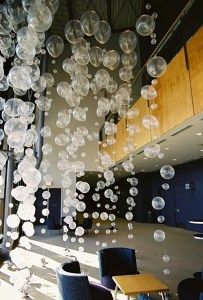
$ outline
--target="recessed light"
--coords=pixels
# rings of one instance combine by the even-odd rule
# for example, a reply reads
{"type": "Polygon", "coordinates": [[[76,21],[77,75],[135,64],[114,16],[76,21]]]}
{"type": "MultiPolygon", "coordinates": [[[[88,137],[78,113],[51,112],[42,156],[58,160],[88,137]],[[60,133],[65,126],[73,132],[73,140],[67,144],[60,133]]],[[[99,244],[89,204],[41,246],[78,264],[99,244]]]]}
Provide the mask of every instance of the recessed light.
{"type": "Polygon", "coordinates": [[[155,164],[155,167],[159,167],[158,163],[156,166],[155,164]]]}
{"type": "Polygon", "coordinates": [[[144,157],[144,160],[147,160],[147,157],[144,157]]]}
{"type": "Polygon", "coordinates": [[[146,170],[143,170],[145,169],[141,170],[143,172],[146,170]]]}
{"type": "Polygon", "coordinates": [[[165,150],[170,150],[170,148],[169,147],[165,147],[165,150]]]}
{"type": "Polygon", "coordinates": [[[203,134],[200,132],[195,134],[197,135],[195,136],[201,136],[203,134]]]}
{"type": "Polygon", "coordinates": [[[175,161],[178,159],[174,158],[171,160],[175,161]]]}
{"type": "Polygon", "coordinates": [[[200,149],[201,152],[203,152],[203,149],[200,149]]]}

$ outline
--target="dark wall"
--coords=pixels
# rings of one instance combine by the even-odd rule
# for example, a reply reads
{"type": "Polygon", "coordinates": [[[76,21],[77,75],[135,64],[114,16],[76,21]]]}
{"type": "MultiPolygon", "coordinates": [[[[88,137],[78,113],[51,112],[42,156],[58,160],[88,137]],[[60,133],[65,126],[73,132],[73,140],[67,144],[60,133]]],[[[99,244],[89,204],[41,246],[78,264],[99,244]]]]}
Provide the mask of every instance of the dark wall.
{"type": "MultiPolygon", "coordinates": [[[[203,232],[203,225],[193,225],[188,222],[191,219],[203,219],[203,159],[201,159],[174,167],[176,172],[174,177],[170,180],[165,180],[161,177],[159,172],[136,174],[139,181],[138,187],[139,193],[135,200],[137,205],[134,211],[135,220],[142,222],[148,222],[148,212],[151,211],[154,216],[154,221],[160,215],[164,215],[166,220],[166,224],[170,226],[180,226],[187,229],[196,231],[203,232]],[[154,210],[151,205],[151,202],[154,196],[160,196],[164,198],[165,202],[165,206],[163,210],[159,211],[154,210]],[[170,185],[169,190],[162,190],[162,184],[166,182],[170,185]],[[185,184],[190,183],[190,189],[186,189],[185,184]]],[[[129,189],[130,187],[125,178],[120,181],[118,185],[122,186],[121,191],[121,196],[119,202],[119,207],[121,215],[123,218],[127,210],[126,199],[129,195],[129,189]]]]}

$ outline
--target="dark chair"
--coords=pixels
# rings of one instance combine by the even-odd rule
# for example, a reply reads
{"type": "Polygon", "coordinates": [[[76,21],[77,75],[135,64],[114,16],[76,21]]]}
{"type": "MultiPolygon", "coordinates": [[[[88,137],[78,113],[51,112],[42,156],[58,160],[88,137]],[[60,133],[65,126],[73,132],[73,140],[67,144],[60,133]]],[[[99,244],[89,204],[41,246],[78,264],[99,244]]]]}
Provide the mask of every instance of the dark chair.
{"type": "Polygon", "coordinates": [[[203,279],[193,278],[187,278],[183,280],[178,284],[178,294],[179,300],[203,300],[203,279]]]}
{"type": "Polygon", "coordinates": [[[52,218],[47,218],[46,222],[47,230],[49,230],[49,232],[52,230],[58,230],[59,233],[60,229],[62,229],[62,225],[58,224],[56,224],[54,219],[52,218]]]}
{"type": "Polygon", "coordinates": [[[96,284],[90,283],[87,276],[80,273],[80,266],[78,261],[74,261],[69,263],[65,263],[56,269],[57,281],[59,292],[59,300],[105,300],[113,300],[111,293],[103,287],[96,284]]]}
{"type": "Polygon", "coordinates": [[[82,224],[81,223],[81,227],[83,227],[85,231],[86,230],[89,234],[91,231],[91,230],[93,222],[91,217],[87,217],[89,218],[84,218],[84,220],[82,224]]]}
{"type": "Polygon", "coordinates": [[[100,272],[100,276],[101,284],[107,288],[111,289],[115,289],[115,284],[112,278],[112,276],[120,275],[124,275],[139,274],[139,272],[137,269],[137,265],[136,261],[135,250],[130,248],[118,247],[114,247],[116,248],[107,248],[100,250],[98,256],[99,256],[100,272]]]}

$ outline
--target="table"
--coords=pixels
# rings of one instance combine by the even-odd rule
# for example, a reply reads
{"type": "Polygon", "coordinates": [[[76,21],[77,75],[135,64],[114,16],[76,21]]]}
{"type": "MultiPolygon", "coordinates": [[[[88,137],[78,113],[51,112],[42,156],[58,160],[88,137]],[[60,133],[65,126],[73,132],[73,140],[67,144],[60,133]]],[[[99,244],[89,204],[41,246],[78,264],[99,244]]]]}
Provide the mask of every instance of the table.
{"type": "Polygon", "coordinates": [[[115,299],[116,299],[118,288],[121,290],[124,295],[126,295],[128,300],[130,299],[130,296],[142,293],[156,293],[160,292],[162,296],[162,299],[165,300],[165,292],[169,291],[169,288],[158,279],[152,275],[150,274],[135,274],[133,275],[127,275],[113,276],[113,279],[116,284],[115,293],[115,299]]]}

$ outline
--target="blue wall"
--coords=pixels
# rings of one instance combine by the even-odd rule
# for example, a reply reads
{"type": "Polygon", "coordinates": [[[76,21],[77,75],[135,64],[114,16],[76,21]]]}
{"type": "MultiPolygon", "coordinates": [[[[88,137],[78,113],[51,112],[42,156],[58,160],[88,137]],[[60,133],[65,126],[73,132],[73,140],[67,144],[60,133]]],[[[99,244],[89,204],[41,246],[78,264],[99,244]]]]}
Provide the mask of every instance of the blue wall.
{"type": "Polygon", "coordinates": [[[174,167],[176,173],[173,179],[165,181],[158,172],[148,174],[151,185],[152,194],[152,198],[158,195],[162,196],[164,199],[166,204],[163,213],[166,218],[166,224],[172,226],[176,226],[176,218],[174,210],[178,206],[177,203],[179,199],[183,199],[183,205],[180,212],[183,216],[185,220],[184,223],[186,229],[197,231],[203,231],[203,226],[190,224],[188,221],[191,219],[203,219],[203,159],[201,159],[174,167]],[[194,183],[194,189],[185,190],[185,183],[194,183]],[[163,190],[161,186],[163,182],[167,182],[170,186],[169,190],[163,190]]]}
{"type": "MultiPolygon", "coordinates": [[[[155,220],[160,215],[164,215],[166,220],[166,224],[170,226],[176,226],[181,215],[183,228],[199,232],[203,232],[203,225],[195,225],[188,222],[191,219],[203,219],[203,159],[188,163],[180,165],[174,167],[176,173],[173,179],[169,180],[165,180],[161,177],[159,172],[135,174],[139,181],[138,189],[139,193],[135,200],[137,205],[134,210],[135,220],[139,222],[147,222],[148,211],[152,211],[155,220]],[[159,211],[154,210],[151,205],[151,202],[154,196],[160,196],[164,198],[165,202],[165,206],[163,210],[159,211]],[[185,183],[192,183],[196,186],[194,190],[190,189],[189,190],[185,189],[185,183]],[[162,184],[166,182],[170,185],[169,190],[162,190],[162,184]],[[180,214],[175,212],[175,208],[180,208],[180,214]]],[[[127,210],[126,199],[129,195],[129,185],[125,179],[120,180],[119,184],[121,192],[121,197],[119,205],[121,216],[124,216],[127,210]]]]}

